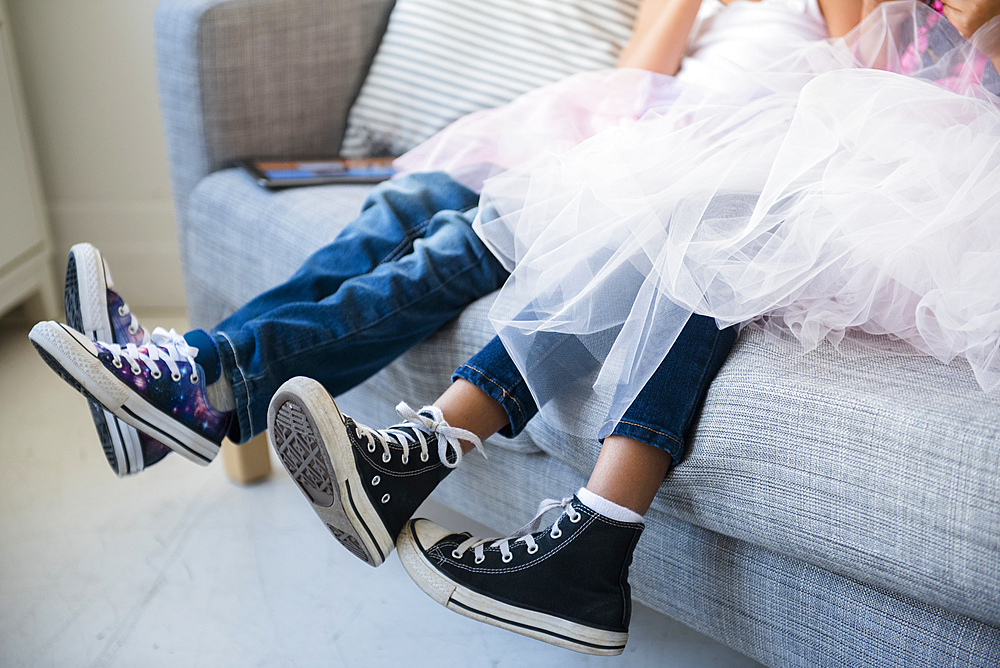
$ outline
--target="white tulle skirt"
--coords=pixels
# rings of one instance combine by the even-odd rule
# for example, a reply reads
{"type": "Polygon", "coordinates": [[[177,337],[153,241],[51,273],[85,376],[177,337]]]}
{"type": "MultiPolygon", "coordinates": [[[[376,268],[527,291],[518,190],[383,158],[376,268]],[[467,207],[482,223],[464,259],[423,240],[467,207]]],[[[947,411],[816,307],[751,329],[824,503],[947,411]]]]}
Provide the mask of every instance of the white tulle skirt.
{"type": "MultiPolygon", "coordinates": [[[[886,3],[845,39],[808,44],[762,73],[716,72],[706,85],[633,70],[588,73],[536,91],[501,109],[471,115],[404,157],[399,166],[407,170],[444,169],[483,193],[476,231],[513,273],[494,305],[490,318],[541,405],[560,392],[597,392],[610,406],[611,425],[619,419],[670,348],[692,312],[715,318],[720,326],[750,323],[799,340],[806,351],[826,340],[891,337],[946,362],[958,356],[967,358],[983,390],[995,392],[1000,386],[1000,101],[983,86],[983,75],[996,77],[985,58],[936,13],[915,2],[886,3]],[[564,366],[538,353],[553,333],[577,337],[594,357],[596,373],[583,386],[566,384],[564,366]]],[[[973,42],[999,44],[1000,19],[979,30],[973,42]]]]}

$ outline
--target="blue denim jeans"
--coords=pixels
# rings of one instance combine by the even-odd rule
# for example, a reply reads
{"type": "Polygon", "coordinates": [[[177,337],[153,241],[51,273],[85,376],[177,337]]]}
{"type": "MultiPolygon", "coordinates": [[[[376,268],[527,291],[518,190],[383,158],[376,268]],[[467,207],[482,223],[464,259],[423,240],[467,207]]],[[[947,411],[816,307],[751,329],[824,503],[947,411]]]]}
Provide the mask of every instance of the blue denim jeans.
{"type": "Polygon", "coordinates": [[[236,417],[228,438],[240,443],[265,429],[268,404],[274,392],[285,381],[299,374],[317,379],[334,396],[364,381],[418,342],[423,341],[477,299],[499,288],[509,275],[470,228],[480,196],[442,173],[416,174],[380,184],[369,195],[358,218],[346,227],[333,242],[313,254],[287,282],[257,296],[212,330],[211,335],[218,348],[221,370],[231,380],[237,404],[236,417]]]}
{"type": "MultiPolygon", "coordinates": [[[[711,383],[733,346],[736,335],[735,327],[719,330],[713,319],[694,314],[684,327],[674,345],[617,424],[605,426],[611,434],[632,438],[667,451],[674,466],[683,459],[686,452],[685,438],[695,419],[711,383]]],[[[455,371],[452,380],[460,378],[473,383],[503,407],[510,421],[501,434],[511,437],[519,433],[537,412],[538,408],[521,375],[499,338],[495,337],[483,349],[455,371]]],[[[554,333],[546,344],[547,354],[558,354],[567,373],[567,382],[589,370],[585,360],[593,360],[592,356],[583,349],[579,340],[572,336],[554,333]]]]}

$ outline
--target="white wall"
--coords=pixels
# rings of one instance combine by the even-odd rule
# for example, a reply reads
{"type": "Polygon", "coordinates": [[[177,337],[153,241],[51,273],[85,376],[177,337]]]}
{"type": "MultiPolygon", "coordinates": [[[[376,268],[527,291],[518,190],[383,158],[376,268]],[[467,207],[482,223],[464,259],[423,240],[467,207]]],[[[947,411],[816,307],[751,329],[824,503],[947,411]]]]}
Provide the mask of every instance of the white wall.
{"type": "Polygon", "coordinates": [[[127,301],[134,306],[183,306],[183,291],[165,147],[156,88],[152,22],[156,0],[6,0],[54,238],[58,277],[62,278],[63,259],[71,244],[88,240],[102,250],[112,268],[116,285],[127,301]]]}

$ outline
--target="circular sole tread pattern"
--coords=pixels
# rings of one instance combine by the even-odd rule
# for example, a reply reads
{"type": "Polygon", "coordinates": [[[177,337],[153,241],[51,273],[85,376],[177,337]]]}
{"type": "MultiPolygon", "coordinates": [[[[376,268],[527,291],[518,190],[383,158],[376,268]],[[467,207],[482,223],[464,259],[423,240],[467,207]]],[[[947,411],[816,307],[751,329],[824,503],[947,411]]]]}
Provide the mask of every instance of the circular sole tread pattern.
{"type": "Polygon", "coordinates": [[[83,326],[81,309],[80,305],[76,263],[75,256],[71,253],[67,265],[64,295],[64,304],[67,320],[67,324],[78,331],[83,331],[83,326]]]}
{"type": "Polygon", "coordinates": [[[331,524],[327,523],[327,527],[334,536],[346,549],[366,563],[371,561],[370,560],[367,552],[355,536],[344,532],[331,524]]]}
{"type": "Polygon", "coordinates": [[[345,504],[350,503],[341,492],[336,472],[307,410],[293,400],[286,400],[276,410],[268,433],[273,447],[281,463],[313,507],[331,533],[347,550],[366,563],[375,566],[381,565],[383,559],[374,555],[366,545],[354,523],[345,510],[345,504]]]}
{"type": "Polygon", "coordinates": [[[333,479],[333,473],[324,460],[321,445],[303,409],[293,402],[287,401],[277,411],[272,429],[275,448],[285,467],[293,479],[313,504],[324,507],[331,507],[336,500],[335,483],[333,479]]]}

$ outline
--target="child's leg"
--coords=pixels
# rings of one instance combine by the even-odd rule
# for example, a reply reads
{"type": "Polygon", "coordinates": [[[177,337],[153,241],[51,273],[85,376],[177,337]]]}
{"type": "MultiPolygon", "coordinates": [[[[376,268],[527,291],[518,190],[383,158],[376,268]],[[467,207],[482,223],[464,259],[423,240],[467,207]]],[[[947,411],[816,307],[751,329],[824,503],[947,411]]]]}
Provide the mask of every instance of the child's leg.
{"type": "Polygon", "coordinates": [[[668,469],[682,460],[685,450],[685,441],[712,381],[726,359],[735,340],[735,328],[719,330],[712,319],[701,316],[692,316],[667,356],[647,382],[618,423],[604,425],[611,433],[604,441],[598,460],[586,487],[608,500],[642,514],[647,511],[668,469]]]}
{"type": "MultiPolygon", "coordinates": [[[[502,406],[477,386],[459,377],[433,404],[439,408],[449,424],[466,429],[474,434],[482,441],[508,426],[510,422],[508,415],[502,406]]],[[[475,445],[469,441],[461,441],[463,452],[469,452],[475,445]]]]}
{"type": "MultiPolygon", "coordinates": [[[[712,319],[694,315],[680,334],[671,351],[604,442],[597,462],[586,488],[610,501],[643,515],[647,511],[669,468],[683,457],[685,439],[712,380],[726,358],[735,339],[735,329],[719,330],[712,319]]],[[[457,371],[455,382],[435,403],[443,412],[449,423],[472,431],[482,440],[512,425],[519,431],[537,410],[522,378],[497,337],[457,371]]]]}
{"type": "MultiPolygon", "coordinates": [[[[719,331],[712,320],[695,317],[688,323],[668,355],[607,438],[586,489],[559,504],[565,511],[546,531],[539,532],[541,511],[534,521],[508,538],[483,540],[452,533],[426,520],[412,520],[404,527],[397,544],[402,564],[420,587],[440,603],[461,614],[564,647],[593,654],[619,654],[625,646],[631,606],[627,575],[634,548],[643,527],[642,516],[648,509],[670,466],[684,455],[684,438],[704,397],[707,387],[726,357],[734,339],[733,330],[719,331]]],[[[508,404],[506,394],[493,394],[495,405],[508,404]]],[[[478,405],[484,401],[480,394],[470,399],[478,405]]],[[[488,394],[490,385],[484,382],[478,387],[488,394]]],[[[491,423],[485,420],[475,423],[488,428],[491,423]]]]}
{"type": "MultiPolygon", "coordinates": [[[[95,425],[136,427],[203,465],[213,458],[224,435],[239,443],[264,430],[268,402],[280,383],[302,373],[320,379],[332,393],[341,393],[365,379],[410,347],[431,334],[471,302],[500,286],[507,274],[470,229],[477,195],[441,173],[408,177],[380,187],[367,203],[361,215],[337,240],[314,255],[292,279],[248,303],[220,325],[212,335],[197,329],[181,339],[154,345],[164,357],[173,356],[189,369],[181,375],[152,359],[149,378],[120,374],[122,359],[115,357],[115,369],[107,368],[96,347],[80,369],[58,352],[83,344],[55,323],[41,323],[31,339],[54,368],[92,396],[101,387],[122,384],[95,413],[95,425]],[[154,424],[119,405],[127,394],[143,404],[154,424]],[[183,425],[179,419],[158,420],[162,413],[192,417],[183,425]],[[163,376],[192,379],[187,383],[168,384],[163,376]],[[201,417],[211,412],[210,428],[201,417]],[[158,384],[164,386],[155,392],[145,391],[158,384]]],[[[127,369],[136,370],[145,361],[128,359],[127,369]]],[[[132,319],[128,332],[144,332],[132,319]]],[[[101,295],[104,312],[111,303],[101,295]]],[[[125,451],[116,460],[125,461],[125,451]]]]}
{"type": "Polygon", "coordinates": [[[646,514],[672,463],[672,456],[662,449],[628,437],[613,435],[605,439],[596,465],[586,486],[588,490],[614,503],[629,509],[640,515],[646,514]]]}
{"type": "Polygon", "coordinates": [[[448,322],[473,301],[501,286],[508,275],[471,229],[479,196],[442,173],[414,175],[382,184],[368,199],[358,219],[344,230],[333,243],[317,252],[285,283],[257,297],[220,324],[212,332],[225,376],[231,381],[238,419],[229,438],[240,443],[263,430],[269,399],[284,381],[303,374],[318,380],[335,396],[357,385],[448,322]]]}

